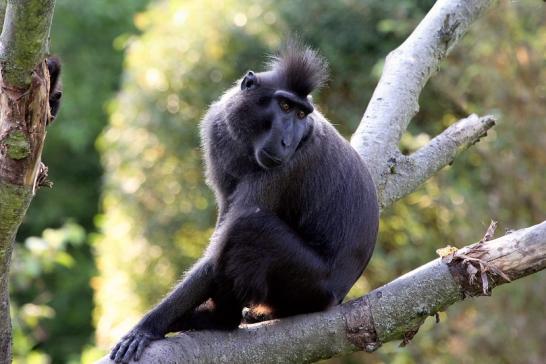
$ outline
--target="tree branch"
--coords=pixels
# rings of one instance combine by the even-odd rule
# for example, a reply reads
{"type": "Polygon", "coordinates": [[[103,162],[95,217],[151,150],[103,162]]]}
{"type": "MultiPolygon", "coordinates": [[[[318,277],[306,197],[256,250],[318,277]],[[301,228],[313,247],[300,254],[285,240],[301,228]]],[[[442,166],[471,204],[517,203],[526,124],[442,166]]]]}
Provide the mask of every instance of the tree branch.
{"type": "MultiPolygon", "coordinates": [[[[360,350],[375,351],[385,342],[397,340],[407,343],[415,334],[426,318],[469,296],[484,294],[483,280],[474,278],[484,273],[487,284],[487,294],[494,287],[508,282],[503,276],[513,281],[546,268],[546,222],[513,232],[495,240],[473,244],[442,258],[437,259],[408,273],[360,298],[343,304],[328,311],[247,326],[232,332],[195,331],[182,334],[152,343],[140,360],[144,363],[308,363],[360,350]],[[468,269],[469,264],[477,270],[468,269]]],[[[103,358],[98,364],[114,363],[109,359],[103,358]]]]}
{"type": "Polygon", "coordinates": [[[459,120],[433,139],[426,145],[408,157],[399,153],[388,161],[389,175],[385,176],[383,199],[383,206],[387,206],[415,190],[421,184],[445,166],[452,163],[456,156],[477,142],[487,134],[487,130],[495,125],[495,118],[490,115],[482,117],[473,114],[466,118],[459,120]]]}
{"type": "Polygon", "coordinates": [[[49,81],[47,65],[44,60],[46,52],[48,35],[53,13],[54,0],[9,0],[0,2],[0,10],[4,9],[3,28],[0,38],[0,205],[0,353],[0,364],[11,363],[11,326],[9,312],[8,277],[14,238],[33,196],[41,165],[41,154],[46,133],[45,128],[51,118],[48,101],[49,81]]]}
{"type": "Polygon", "coordinates": [[[9,0],[7,6],[2,33],[0,37],[0,60],[2,77],[5,83],[13,87],[25,88],[30,84],[31,74],[35,67],[44,57],[48,52],[48,41],[55,0],[9,0]]]}
{"type": "MultiPolygon", "coordinates": [[[[458,147],[454,152],[442,149],[438,150],[441,154],[435,156],[444,163],[438,163],[433,167],[419,165],[431,161],[416,157],[409,160],[403,157],[399,150],[398,145],[412,118],[419,110],[418,98],[428,79],[438,69],[440,61],[444,58],[477,18],[496,1],[490,0],[471,0],[467,1],[439,0],[404,43],[387,56],[382,76],[360,123],[351,140],[353,146],[366,161],[377,187],[380,205],[384,208],[399,198],[411,192],[438,170],[450,162],[462,150],[458,147]],[[393,181],[394,170],[404,174],[393,181]],[[395,183],[399,181],[403,183],[399,189],[395,183]]],[[[473,134],[473,139],[463,144],[471,144],[479,139],[482,134],[473,134]]],[[[491,128],[495,123],[485,123],[484,127],[491,128]]]]}

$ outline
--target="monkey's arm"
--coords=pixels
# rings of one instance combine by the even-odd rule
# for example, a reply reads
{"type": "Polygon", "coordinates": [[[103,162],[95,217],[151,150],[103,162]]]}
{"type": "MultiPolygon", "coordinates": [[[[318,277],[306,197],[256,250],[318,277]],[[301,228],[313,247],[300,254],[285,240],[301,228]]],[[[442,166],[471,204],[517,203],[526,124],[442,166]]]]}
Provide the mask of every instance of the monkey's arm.
{"type": "Polygon", "coordinates": [[[145,315],[142,319],[128,334],[124,336],[114,348],[111,353],[110,358],[116,362],[127,362],[134,356],[135,361],[139,359],[144,349],[151,341],[163,338],[165,334],[169,332],[169,327],[182,316],[192,310],[205,301],[210,297],[210,291],[213,279],[211,259],[205,256],[195,264],[189,272],[187,272],[182,281],[155,307],[145,315]]]}

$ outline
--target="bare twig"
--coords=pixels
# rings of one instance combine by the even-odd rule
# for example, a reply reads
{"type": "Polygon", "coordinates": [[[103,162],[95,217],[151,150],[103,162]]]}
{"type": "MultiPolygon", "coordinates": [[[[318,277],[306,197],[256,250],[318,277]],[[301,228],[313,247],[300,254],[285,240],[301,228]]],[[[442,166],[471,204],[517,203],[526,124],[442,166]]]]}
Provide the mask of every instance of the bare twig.
{"type": "Polygon", "coordinates": [[[494,234],[498,224],[498,222],[494,220],[492,220],[484,236],[479,242],[479,243],[483,243],[491,240],[494,236],[494,234]]]}

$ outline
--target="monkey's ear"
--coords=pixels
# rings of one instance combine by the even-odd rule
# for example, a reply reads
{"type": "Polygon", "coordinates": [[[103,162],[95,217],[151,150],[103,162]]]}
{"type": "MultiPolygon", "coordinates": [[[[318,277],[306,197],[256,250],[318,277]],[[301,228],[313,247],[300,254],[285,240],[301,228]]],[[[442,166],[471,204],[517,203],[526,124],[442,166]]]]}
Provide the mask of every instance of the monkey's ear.
{"type": "Polygon", "coordinates": [[[257,77],[253,71],[248,71],[241,83],[241,90],[245,90],[252,89],[256,88],[258,85],[258,81],[257,77]]]}

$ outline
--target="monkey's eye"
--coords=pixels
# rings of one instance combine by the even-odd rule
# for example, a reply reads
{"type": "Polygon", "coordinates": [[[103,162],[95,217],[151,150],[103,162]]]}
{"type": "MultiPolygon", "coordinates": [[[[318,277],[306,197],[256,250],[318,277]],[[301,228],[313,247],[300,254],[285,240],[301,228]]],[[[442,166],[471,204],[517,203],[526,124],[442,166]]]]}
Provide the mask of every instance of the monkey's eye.
{"type": "Polygon", "coordinates": [[[288,112],[291,110],[291,106],[290,105],[287,101],[283,100],[282,99],[279,103],[280,106],[283,111],[288,112]]]}
{"type": "Polygon", "coordinates": [[[306,114],[303,110],[299,110],[297,114],[297,117],[300,119],[304,119],[306,115],[306,114]]]}

